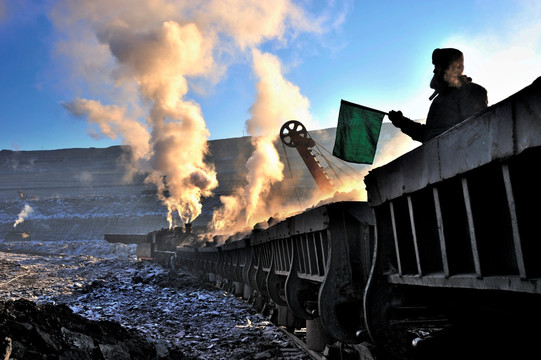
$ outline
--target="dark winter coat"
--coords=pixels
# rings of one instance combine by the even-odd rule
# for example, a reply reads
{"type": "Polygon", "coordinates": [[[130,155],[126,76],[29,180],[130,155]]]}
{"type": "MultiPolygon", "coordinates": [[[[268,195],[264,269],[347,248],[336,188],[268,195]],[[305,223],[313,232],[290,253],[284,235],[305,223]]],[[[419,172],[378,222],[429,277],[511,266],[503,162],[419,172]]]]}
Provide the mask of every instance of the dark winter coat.
{"type": "Polygon", "coordinates": [[[486,89],[479,85],[468,81],[459,88],[448,87],[440,91],[436,98],[433,101],[430,107],[425,124],[420,124],[404,117],[400,124],[400,129],[415,140],[425,142],[440,134],[478,112],[487,108],[487,93],[486,89]]]}

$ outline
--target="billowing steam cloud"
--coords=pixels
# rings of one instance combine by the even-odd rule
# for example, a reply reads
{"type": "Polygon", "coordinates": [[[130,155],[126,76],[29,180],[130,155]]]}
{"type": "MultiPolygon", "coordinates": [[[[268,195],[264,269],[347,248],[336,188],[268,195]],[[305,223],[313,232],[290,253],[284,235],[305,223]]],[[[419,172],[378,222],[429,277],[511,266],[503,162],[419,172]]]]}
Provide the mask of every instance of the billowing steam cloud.
{"type": "Polygon", "coordinates": [[[223,228],[239,230],[253,222],[264,220],[269,217],[269,210],[268,205],[277,201],[276,195],[270,192],[272,185],[283,179],[283,165],[275,148],[273,142],[277,138],[280,128],[285,121],[292,119],[299,119],[308,124],[310,120],[309,102],[301,93],[299,88],[283,77],[280,61],[273,55],[254,49],[252,53],[254,71],[258,77],[256,101],[251,109],[252,117],[246,123],[247,132],[252,136],[254,151],[246,163],[247,175],[247,183],[245,187],[236,191],[234,195],[227,197],[222,197],[223,208],[214,213],[215,230],[219,231],[223,228]]]}
{"type": "Polygon", "coordinates": [[[14,228],[21,223],[34,211],[32,207],[27,204],[26,203],[22,211],[18,214],[18,218],[15,222],[13,226],[14,228]]]}
{"type": "Polygon", "coordinates": [[[87,117],[89,121],[99,126],[102,134],[114,138],[121,136],[131,149],[131,163],[138,170],[150,172],[147,181],[158,185],[159,195],[169,210],[168,218],[172,227],[172,213],[177,212],[183,221],[190,222],[201,213],[200,196],[209,196],[217,184],[214,168],[204,162],[207,149],[206,141],[209,135],[198,104],[183,99],[189,90],[186,77],[205,74],[213,67],[212,40],[206,40],[194,24],[181,25],[173,21],[165,21],[158,26],[142,31],[118,20],[96,25],[96,35],[101,44],[106,44],[116,62],[112,75],[116,82],[135,82],[144,98],[150,102],[148,114],[144,122],[128,117],[124,108],[114,105],[104,105],[97,101],[78,99],[64,105],[74,114],[87,117]]]}
{"type": "MultiPolygon", "coordinates": [[[[74,115],[85,117],[92,126],[92,135],[120,138],[130,147],[130,163],[133,170],[148,173],[147,181],[157,185],[161,199],[168,206],[170,226],[176,211],[184,222],[190,222],[201,213],[201,197],[210,196],[217,185],[216,174],[212,165],[204,162],[209,134],[198,104],[188,99],[189,91],[198,90],[202,82],[217,82],[231,61],[239,54],[251,55],[255,72],[259,79],[257,99],[251,110],[252,118],[246,124],[251,136],[262,136],[254,140],[255,152],[248,162],[247,187],[236,192],[235,202],[246,210],[242,223],[257,218],[256,213],[267,195],[271,184],[282,179],[282,165],[271,141],[284,121],[293,118],[308,120],[308,101],[301,96],[298,88],[283,79],[278,58],[261,53],[257,47],[269,39],[282,39],[302,31],[319,31],[321,21],[308,18],[303,10],[289,0],[271,1],[243,0],[176,1],[158,0],[133,2],[128,0],[101,0],[86,2],[58,1],[52,15],[55,24],[65,39],[57,45],[59,52],[73,61],[72,65],[76,79],[82,80],[84,88],[115,104],[106,104],[99,100],[78,98],[64,105],[74,115]]],[[[224,199],[221,214],[239,213],[231,208],[232,199],[224,199]]]]}

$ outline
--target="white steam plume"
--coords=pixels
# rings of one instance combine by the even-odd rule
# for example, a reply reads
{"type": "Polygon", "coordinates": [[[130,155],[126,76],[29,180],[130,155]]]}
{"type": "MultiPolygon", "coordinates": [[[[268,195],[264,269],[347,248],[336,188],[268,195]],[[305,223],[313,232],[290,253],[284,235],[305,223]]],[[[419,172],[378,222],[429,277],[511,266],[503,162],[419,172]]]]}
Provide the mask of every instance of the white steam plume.
{"type": "Polygon", "coordinates": [[[100,40],[109,44],[112,53],[119,62],[117,77],[135,78],[143,95],[153,102],[147,120],[151,130],[149,142],[152,150],[150,161],[152,173],[146,180],[161,185],[164,175],[170,196],[162,196],[162,200],[167,204],[169,215],[175,210],[185,222],[190,222],[201,213],[200,196],[209,196],[217,185],[216,174],[213,167],[203,162],[207,151],[207,139],[209,135],[198,104],[183,99],[189,90],[186,76],[195,76],[209,72],[213,66],[212,50],[212,40],[205,38],[194,24],[181,25],[173,21],[166,21],[158,28],[146,33],[138,33],[121,25],[111,24],[102,30],[99,35],[100,40]]]}
{"type": "Polygon", "coordinates": [[[283,207],[272,209],[272,204],[283,203],[279,198],[281,194],[271,192],[272,185],[282,180],[284,167],[273,144],[277,137],[282,124],[291,119],[298,119],[307,124],[310,124],[309,101],[301,93],[299,88],[284,78],[279,59],[271,54],[261,52],[253,48],[252,53],[254,71],[258,78],[256,100],[251,109],[252,116],[246,123],[246,127],[252,138],[252,143],[254,151],[246,164],[247,173],[246,177],[247,183],[243,188],[238,188],[232,196],[221,196],[223,207],[214,213],[213,220],[215,229],[218,233],[225,228],[227,231],[236,230],[242,230],[252,223],[264,220],[276,212],[283,211],[283,207]]]}
{"type": "MultiPolygon", "coordinates": [[[[283,121],[296,117],[304,121],[308,118],[308,101],[301,96],[298,88],[283,79],[278,59],[257,50],[260,45],[269,40],[285,41],[301,32],[320,32],[323,27],[320,19],[309,18],[303,9],[289,0],[266,2],[255,0],[174,1],[158,0],[138,1],[136,5],[130,0],[98,0],[90,2],[59,0],[50,14],[63,39],[56,46],[73,70],[73,80],[81,82],[79,87],[103,100],[92,100],[81,97],[67,103],[65,107],[75,115],[87,117],[95,136],[106,136],[120,139],[132,149],[130,163],[133,169],[148,173],[147,181],[154,183],[160,191],[160,196],[169,209],[168,219],[176,210],[183,221],[191,221],[201,213],[201,197],[210,196],[217,185],[216,174],[212,165],[206,163],[208,131],[199,105],[189,99],[189,91],[201,91],[201,84],[215,84],[233,61],[251,56],[258,79],[258,99],[252,108],[252,119],[246,124],[252,136],[276,134],[283,121]],[[270,87],[286,85],[287,90],[262,91],[262,87],[270,87]],[[275,68],[274,73],[265,76],[263,67],[275,68]],[[292,107],[303,108],[301,112],[288,112],[292,107]]],[[[250,219],[268,191],[268,185],[281,179],[281,163],[269,139],[255,142],[256,152],[247,165],[251,167],[248,176],[250,186],[242,190],[242,197],[250,219]],[[259,160],[274,167],[276,174],[269,174],[253,167],[259,160]]]]}
{"type": "MultiPolygon", "coordinates": [[[[128,106],[104,105],[98,100],[76,99],[64,105],[75,115],[86,116],[89,122],[98,126],[100,134],[112,138],[121,137],[126,145],[130,145],[131,165],[135,170],[150,173],[146,181],[155,183],[159,189],[165,180],[169,196],[159,193],[169,211],[167,219],[172,219],[172,212],[177,211],[183,221],[190,222],[201,213],[201,196],[209,196],[217,184],[216,175],[213,166],[205,163],[204,158],[207,153],[207,139],[209,135],[198,104],[184,99],[188,91],[187,76],[197,76],[211,73],[215,63],[212,56],[213,41],[212,36],[204,36],[194,23],[180,24],[174,20],[159,21],[164,8],[153,8],[151,3],[127,12],[124,17],[110,18],[104,2],[96,2],[96,6],[90,9],[84,4],[77,5],[66,1],[63,8],[75,18],[85,15],[82,10],[89,10],[86,18],[101,49],[106,46],[114,63],[110,76],[115,86],[126,86],[125,94],[135,96],[127,100],[132,109],[139,109],[138,102],[141,94],[149,109],[144,120],[129,113],[128,106]],[[148,18],[139,17],[143,9],[151,11],[148,18]],[[136,94],[128,90],[136,86],[136,94]]],[[[129,3],[120,1],[118,5],[127,9],[129,3]]],[[[177,9],[171,5],[168,9],[177,9]]]]}
{"type": "Polygon", "coordinates": [[[26,203],[22,211],[18,214],[18,218],[15,222],[13,226],[13,228],[20,224],[34,211],[32,207],[27,204],[26,203]]]}

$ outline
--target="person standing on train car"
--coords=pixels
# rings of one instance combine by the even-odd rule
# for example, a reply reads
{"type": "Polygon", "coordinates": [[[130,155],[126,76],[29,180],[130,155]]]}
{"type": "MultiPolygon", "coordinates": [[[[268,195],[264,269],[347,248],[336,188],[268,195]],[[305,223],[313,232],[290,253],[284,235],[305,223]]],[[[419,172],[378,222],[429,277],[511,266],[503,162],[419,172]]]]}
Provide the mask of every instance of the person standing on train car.
{"type": "Polygon", "coordinates": [[[452,48],[436,48],[432,54],[432,62],[434,66],[434,75],[429,86],[435,90],[429,100],[433,100],[426,119],[426,124],[417,123],[403,116],[402,111],[390,111],[388,117],[392,124],[413,139],[423,143],[442,133],[448,129],[487,107],[488,102],[486,89],[472,81],[470,77],[463,75],[464,67],[464,57],[462,51],[452,48]]]}

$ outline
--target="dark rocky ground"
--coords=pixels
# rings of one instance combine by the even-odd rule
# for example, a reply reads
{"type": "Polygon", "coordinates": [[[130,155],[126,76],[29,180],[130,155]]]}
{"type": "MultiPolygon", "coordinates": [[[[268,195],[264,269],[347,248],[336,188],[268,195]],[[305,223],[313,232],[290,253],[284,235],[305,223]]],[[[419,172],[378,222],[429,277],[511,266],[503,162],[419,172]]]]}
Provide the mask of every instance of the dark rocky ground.
{"type": "MultiPolygon", "coordinates": [[[[4,341],[0,350],[9,350],[12,355],[3,354],[5,359],[237,359],[298,359],[307,360],[311,358],[277,327],[255,311],[251,305],[217,287],[202,283],[190,274],[180,270],[166,270],[155,264],[139,261],[131,255],[121,256],[121,251],[114,249],[115,256],[101,257],[59,251],[54,254],[36,254],[38,245],[34,246],[34,255],[12,253],[22,249],[16,244],[0,244],[0,295],[0,339],[4,341]]],[[[24,246],[28,253],[31,246],[24,246]]],[[[53,245],[47,244],[50,251],[53,245]]]]}
{"type": "Polygon", "coordinates": [[[0,336],[3,340],[3,358],[18,359],[145,359],[169,357],[186,358],[180,351],[176,350],[165,352],[136,331],[125,329],[116,322],[108,321],[92,321],[76,314],[66,305],[45,304],[41,306],[24,298],[0,303],[0,336]]]}

